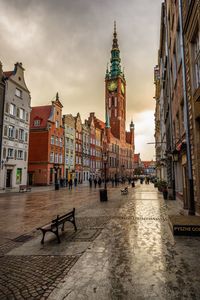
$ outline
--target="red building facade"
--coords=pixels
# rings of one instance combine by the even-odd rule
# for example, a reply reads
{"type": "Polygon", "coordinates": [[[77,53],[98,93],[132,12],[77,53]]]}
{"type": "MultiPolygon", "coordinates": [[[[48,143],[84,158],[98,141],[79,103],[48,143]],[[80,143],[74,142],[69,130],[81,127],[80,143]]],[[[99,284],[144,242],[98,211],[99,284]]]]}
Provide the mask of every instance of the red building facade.
{"type": "Polygon", "coordinates": [[[29,160],[28,167],[29,185],[47,185],[55,183],[58,180],[64,177],[64,128],[62,122],[62,105],[60,101],[57,93],[55,102],[54,100],[51,105],[34,107],[32,108],[30,120],[30,127],[29,150],[29,160]]]}

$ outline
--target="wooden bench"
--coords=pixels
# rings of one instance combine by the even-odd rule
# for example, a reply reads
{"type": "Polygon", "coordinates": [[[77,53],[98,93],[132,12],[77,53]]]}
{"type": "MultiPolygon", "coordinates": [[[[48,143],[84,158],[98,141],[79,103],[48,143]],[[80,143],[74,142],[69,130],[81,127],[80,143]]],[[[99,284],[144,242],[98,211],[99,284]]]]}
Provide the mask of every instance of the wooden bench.
{"type": "Polygon", "coordinates": [[[74,226],[75,231],[77,231],[77,229],[75,221],[75,208],[73,208],[73,210],[64,215],[61,216],[57,215],[57,217],[51,221],[51,223],[45,225],[37,228],[37,230],[41,230],[43,235],[41,242],[41,244],[44,244],[44,239],[46,232],[51,232],[55,234],[57,238],[58,243],[60,243],[59,233],[58,230],[60,225],[62,225],[62,226],[61,230],[64,231],[64,225],[66,221],[71,222],[74,226]]]}
{"type": "Polygon", "coordinates": [[[19,185],[19,192],[26,192],[31,191],[31,187],[26,185],[19,185]]]}
{"type": "Polygon", "coordinates": [[[127,195],[128,193],[128,187],[125,187],[125,188],[121,190],[121,194],[123,195],[127,195]]]}

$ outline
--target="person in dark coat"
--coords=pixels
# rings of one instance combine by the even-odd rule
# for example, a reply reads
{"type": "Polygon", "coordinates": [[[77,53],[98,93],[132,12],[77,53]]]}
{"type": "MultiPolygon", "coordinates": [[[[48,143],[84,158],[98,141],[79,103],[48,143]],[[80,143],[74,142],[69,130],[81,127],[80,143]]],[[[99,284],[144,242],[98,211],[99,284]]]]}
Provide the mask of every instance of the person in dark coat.
{"type": "Polygon", "coordinates": [[[77,177],[76,179],[75,177],[74,182],[75,188],[77,185],[77,177]]]}
{"type": "Polygon", "coordinates": [[[72,179],[70,177],[69,184],[69,190],[72,189],[73,183],[72,179]]]}
{"type": "Polygon", "coordinates": [[[99,189],[101,186],[102,181],[100,177],[99,177],[98,181],[99,189]]]}
{"type": "Polygon", "coordinates": [[[97,179],[95,177],[94,181],[94,185],[96,189],[97,182],[97,179]]]}
{"type": "Polygon", "coordinates": [[[92,187],[92,178],[90,176],[89,181],[89,185],[91,189],[92,187]]]}

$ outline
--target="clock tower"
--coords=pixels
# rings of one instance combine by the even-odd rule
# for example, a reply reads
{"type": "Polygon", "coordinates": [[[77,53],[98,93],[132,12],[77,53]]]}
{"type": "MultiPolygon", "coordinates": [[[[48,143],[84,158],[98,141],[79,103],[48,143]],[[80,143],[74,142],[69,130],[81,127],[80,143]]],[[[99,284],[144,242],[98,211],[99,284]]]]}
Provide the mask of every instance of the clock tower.
{"type": "Polygon", "coordinates": [[[117,138],[124,142],[126,141],[125,125],[126,123],[126,83],[125,79],[124,74],[121,70],[121,65],[120,52],[118,44],[116,28],[116,21],[114,24],[113,43],[111,51],[110,68],[107,66],[106,74],[105,79],[105,100],[106,120],[110,119],[109,120],[109,125],[111,128],[111,133],[117,138]]]}

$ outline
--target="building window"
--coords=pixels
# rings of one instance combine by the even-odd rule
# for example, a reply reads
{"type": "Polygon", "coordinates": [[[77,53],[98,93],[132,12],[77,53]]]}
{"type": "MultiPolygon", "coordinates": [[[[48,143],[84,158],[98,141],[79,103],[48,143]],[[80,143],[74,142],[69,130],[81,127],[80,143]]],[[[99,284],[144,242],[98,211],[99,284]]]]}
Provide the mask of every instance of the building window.
{"type": "Polygon", "coordinates": [[[58,163],[58,154],[56,152],[55,157],[55,163],[58,163]]]}
{"type": "Polygon", "coordinates": [[[59,126],[59,121],[57,119],[56,121],[55,125],[56,123],[56,128],[60,127],[59,126]]]}
{"type": "Polygon", "coordinates": [[[18,150],[17,157],[17,158],[22,160],[23,158],[23,151],[22,150],[18,150]]]}
{"type": "Polygon", "coordinates": [[[19,116],[21,120],[25,120],[25,110],[20,108],[19,112],[19,116]]]}
{"type": "Polygon", "coordinates": [[[172,61],[173,73],[173,83],[175,84],[177,77],[177,67],[176,54],[174,49],[172,61]]]}
{"type": "Polygon", "coordinates": [[[115,97],[115,107],[117,107],[117,97],[115,97]]]}
{"type": "Polygon", "coordinates": [[[109,96],[109,108],[111,108],[111,98],[109,96]]]}
{"type": "Polygon", "coordinates": [[[62,163],[62,154],[60,154],[59,157],[59,163],[63,164],[62,163]]]}
{"type": "Polygon", "coordinates": [[[14,150],[10,148],[8,148],[8,158],[13,158],[14,156],[14,150]]]}
{"type": "Polygon", "coordinates": [[[16,96],[20,98],[22,98],[22,91],[20,89],[16,88],[15,93],[16,96]]]}
{"type": "Polygon", "coordinates": [[[200,30],[198,30],[194,38],[193,45],[193,70],[194,90],[198,89],[200,86],[200,30]]]}
{"type": "Polygon", "coordinates": [[[9,107],[9,111],[10,115],[15,116],[16,112],[16,106],[15,105],[11,103],[9,107]]]}
{"type": "Polygon", "coordinates": [[[54,153],[52,151],[50,154],[50,162],[53,163],[54,161],[54,153]]]}
{"type": "Polygon", "coordinates": [[[62,147],[62,138],[60,138],[60,147],[62,147]]]}
{"type": "Polygon", "coordinates": [[[17,168],[16,175],[16,184],[21,184],[22,180],[22,169],[21,168],[17,168]]]}
{"type": "Polygon", "coordinates": [[[14,138],[14,126],[10,125],[8,127],[8,137],[10,138],[14,138]]]}
{"type": "Polygon", "coordinates": [[[52,134],[51,139],[51,145],[54,145],[54,136],[52,134]]]}
{"type": "Polygon", "coordinates": [[[24,130],[20,129],[19,130],[19,140],[24,141],[24,130]]]}
{"type": "Polygon", "coordinates": [[[34,120],[34,126],[40,126],[41,121],[38,119],[36,120],[34,120]]]}

